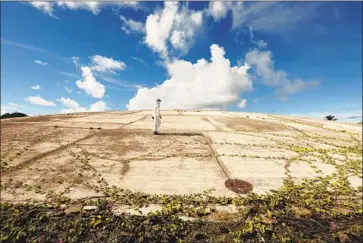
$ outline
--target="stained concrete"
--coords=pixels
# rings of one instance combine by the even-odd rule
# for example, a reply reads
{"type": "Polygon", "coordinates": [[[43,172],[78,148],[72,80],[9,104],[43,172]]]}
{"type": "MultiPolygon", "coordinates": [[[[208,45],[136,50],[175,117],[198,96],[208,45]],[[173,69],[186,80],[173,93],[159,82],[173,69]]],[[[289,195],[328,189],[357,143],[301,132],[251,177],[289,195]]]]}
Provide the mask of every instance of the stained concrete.
{"type": "MultiPolygon", "coordinates": [[[[360,153],[349,151],[343,155],[339,152],[350,147],[358,147],[362,145],[361,125],[324,121],[298,117],[288,117],[264,114],[217,111],[190,111],[180,110],[162,111],[162,120],[159,136],[153,136],[151,132],[152,127],[151,111],[90,113],[85,113],[12,119],[1,121],[1,156],[2,166],[1,181],[3,186],[1,190],[2,200],[15,201],[31,199],[36,200],[43,200],[48,192],[56,192],[74,199],[103,196],[107,187],[113,187],[154,194],[183,194],[200,193],[208,189],[215,189],[214,196],[238,196],[224,186],[227,179],[245,180],[252,184],[254,193],[262,194],[281,187],[284,180],[290,177],[297,183],[304,178],[310,178],[321,175],[329,175],[336,172],[337,168],[323,160],[323,155],[318,152],[305,152],[299,155],[292,149],[297,147],[315,149],[322,149],[335,160],[339,166],[343,165],[349,160],[361,160],[360,153]]],[[[358,176],[349,175],[349,182],[356,187],[362,184],[358,176]]]]}

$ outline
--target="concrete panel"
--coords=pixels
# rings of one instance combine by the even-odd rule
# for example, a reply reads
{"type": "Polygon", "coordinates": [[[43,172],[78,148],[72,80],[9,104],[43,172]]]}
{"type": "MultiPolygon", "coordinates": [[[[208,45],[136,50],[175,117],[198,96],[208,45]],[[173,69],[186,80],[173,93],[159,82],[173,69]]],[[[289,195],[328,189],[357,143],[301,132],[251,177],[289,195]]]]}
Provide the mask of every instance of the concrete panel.
{"type": "Polygon", "coordinates": [[[219,111],[183,111],[181,114],[181,115],[186,116],[228,116],[229,112],[219,111]]]}
{"type": "Polygon", "coordinates": [[[58,122],[54,122],[47,124],[43,125],[46,126],[64,128],[84,129],[96,130],[99,129],[119,129],[126,125],[123,123],[114,123],[94,122],[83,122],[65,121],[62,121],[58,122]]]}
{"type": "Polygon", "coordinates": [[[258,157],[265,157],[263,158],[272,157],[281,157],[288,159],[298,155],[294,152],[289,150],[273,147],[267,147],[265,148],[257,146],[246,146],[248,147],[243,146],[243,147],[238,145],[228,144],[214,144],[213,146],[218,155],[225,156],[237,156],[258,157]]]}
{"type": "MultiPolygon", "coordinates": [[[[297,154],[291,150],[291,146],[297,146],[313,148],[325,148],[340,166],[348,160],[361,160],[361,156],[355,149],[348,152],[347,147],[362,143],[361,126],[327,121],[313,121],[304,118],[284,117],[273,117],[266,114],[216,111],[162,111],[163,118],[160,129],[161,135],[152,136],[152,126],[151,111],[125,112],[121,111],[33,117],[1,121],[1,160],[11,166],[18,166],[12,170],[2,167],[1,180],[2,184],[1,193],[2,200],[18,201],[28,199],[42,200],[49,191],[61,193],[74,199],[103,195],[102,190],[106,185],[154,194],[183,194],[198,193],[211,188],[216,188],[215,196],[237,196],[223,185],[227,179],[241,179],[252,183],[254,193],[265,193],[281,187],[284,179],[290,176],[297,182],[306,177],[310,178],[320,175],[329,175],[337,171],[334,166],[325,163],[317,152],[302,151],[301,161],[292,161],[289,167],[285,168],[287,159],[293,157],[297,154]],[[349,131],[357,131],[354,136],[358,141],[353,140],[350,133],[333,131],[339,128],[349,131]],[[304,133],[292,129],[286,129],[283,124],[301,129],[304,133]],[[314,137],[309,139],[303,134],[307,134],[314,137]],[[72,142],[91,136],[77,143],[72,142]],[[311,160],[311,164],[302,160],[311,160]]],[[[348,180],[356,187],[362,184],[361,178],[349,174],[348,180]]],[[[347,165],[353,167],[358,165],[347,165]]]]}
{"type": "MultiPolygon", "coordinates": [[[[174,110],[163,110],[161,106],[161,115],[164,116],[176,116],[180,114],[181,112],[182,111],[174,110]]],[[[152,115],[152,110],[145,110],[147,111],[142,111],[137,114],[141,115],[145,115],[150,116],[152,115]]]]}
{"type": "Polygon", "coordinates": [[[247,181],[252,184],[253,188],[253,192],[258,193],[266,193],[273,189],[276,190],[280,188],[283,184],[283,179],[285,176],[285,167],[284,169],[285,162],[281,160],[273,160],[259,159],[245,158],[231,157],[221,156],[220,160],[225,167],[230,178],[233,179],[238,179],[247,181]]]}
{"type": "MultiPolygon", "coordinates": [[[[205,120],[201,117],[195,116],[166,116],[162,117],[160,129],[160,132],[169,131],[180,131],[178,132],[196,131],[200,132],[203,131],[212,131],[217,129],[209,122],[205,120]]],[[[144,120],[136,122],[126,127],[128,129],[149,129],[151,130],[153,126],[153,122],[151,116],[144,120]]]]}
{"type": "Polygon", "coordinates": [[[335,166],[329,164],[325,164],[320,162],[315,161],[311,163],[313,164],[311,165],[310,165],[306,162],[292,162],[289,167],[290,175],[294,178],[304,178],[315,177],[321,175],[325,176],[330,175],[336,172],[336,170],[335,166]],[[316,170],[321,170],[321,173],[317,173],[316,170]],[[315,168],[311,167],[313,166],[317,167],[315,168]]]}
{"type": "MultiPolygon", "coordinates": [[[[43,200],[48,192],[61,193],[71,193],[79,187],[86,188],[86,185],[93,185],[93,188],[97,186],[97,180],[91,169],[81,162],[81,159],[76,157],[67,151],[61,151],[61,152],[50,155],[33,162],[25,164],[19,169],[12,171],[3,172],[1,176],[2,190],[5,194],[2,193],[2,200],[8,200],[19,199],[23,200],[32,199],[36,199],[43,200]]],[[[95,195],[96,192],[87,186],[87,189],[81,194],[89,196],[95,195]]]]}
{"type": "Polygon", "coordinates": [[[98,123],[117,123],[124,124],[136,121],[143,118],[146,115],[141,115],[137,113],[133,114],[109,114],[105,113],[107,114],[100,114],[83,117],[72,119],[66,120],[69,122],[81,122],[85,123],[89,122],[98,123]]]}
{"type": "Polygon", "coordinates": [[[234,133],[214,132],[208,132],[207,135],[212,141],[214,143],[234,143],[244,145],[277,145],[277,143],[266,138],[256,136],[255,137],[253,133],[234,133]]]}
{"type": "Polygon", "coordinates": [[[179,156],[194,157],[196,156],[200,157],[211,156],[212,152],[210,149],[204,136],[196,134],[180,133],[160,134],[162,135],[155,136],[142,130],[118,130],[116,131],[107,131],[100,134],[96,135],[89,139],[82,141],[79,145],[86,150],[93,156],[97,156],[99,158],[105,158],[113,160],[124,160],[145,158],[179,156]]]}
{"type": "Polygon", "coordinates": [[[125,175],[120,186],[122,188],[134,191],[151,192],[158,194],[183,194],[200,193],[205,190],[213,188],[216,190],[214,195],[225,196],[232,196],[236,195],[225,188],[224,183],[227,178],[224,177],[221,169],[215,159],[209,158],[205,160],[199,160],[192,158],[169,158],[167,159],[161,159],[157,161],[144,160],[130,163],[130,169],[125,175]]]}

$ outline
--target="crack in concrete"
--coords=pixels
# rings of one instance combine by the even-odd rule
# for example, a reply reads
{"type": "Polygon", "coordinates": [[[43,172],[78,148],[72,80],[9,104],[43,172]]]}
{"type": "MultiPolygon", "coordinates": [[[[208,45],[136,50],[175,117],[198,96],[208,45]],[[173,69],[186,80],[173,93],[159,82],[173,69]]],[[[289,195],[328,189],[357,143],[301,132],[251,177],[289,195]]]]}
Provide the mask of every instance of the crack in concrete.
{"type": "MultiPolygon", "coordinates": [[[[306,132],[297,128],[292,125],[286,125],[286,126],[294,128],[294,130],[301,133],[300,137],[291,137],[284,134],[264,133],[258,133],[250,134],[242,133],[240,134],[255,136],[253,137],[265,138],[272,141],[276,142],[281,146],[263,146],[265,147],[288,148],[291,146],[275,139],[278,137],[287,138],[293,138],[302,142],[308,146],[306,147],[313,147],[313,145],[308,145],[306,139],[310,139],[309,143],[310,142],[315,142],[321,144],[329,144],[325,139],[331,139],[328,137],[323,138],[321,137],[315,137],[311,135],[317,134],[313,132],[306,132]],[[266,137],[263,135],[272,135],[272,137],[266,137]]],[[[117,129],[105,129],[101,131],[88,135],[74,142],[69,143],[53,150],[39,155],[18,165],[11,168],[12,170],[17,167],[22,168],[28,166],[36,160],[47,156],[47,155],[61,151],[64,149],[67,151],[71,146],[76,145],[85,145],[78,143],[91,137],[102,133],[108,131],[116,131],[136,122],[147,119],[149,116],[147,115],[135,121],[124,124],[121,128],[117,129]]],[[[224,164],[219,158],[220,156],[216,152],[213,145],[218,144],[230,144],[228,143],[214,143],[211,138],[209,134],[205,131],[202,133],[167,133],[163,135],[170,135],[191,136],[196,135],[203,136],[212,152],[211,156],[215,157],[223,173],[226,178],[230,179],[229,173],[224,164]]],[[[285,174],[288,179],[291,179],[291,172],[289,168],[292,161],[291,158],[285,162],[285,174]]],[[[168,145],[155,151],[148,153],[151,154],[162,150],[176,142],[177,141],[173,141],[168,145]]],[[[143,155],[138,157],[126,160],[128,164],[132,160],[136,161],[144,156],[146,157],[148,155],[143,155]]],[[[103,179],[101,182],[98,182],[99,189],[104,189],[102,183],[106,183],[103,177],[97,177],[103,179]]],[[[74,176],[72,180],[72,185],[70,185],[66,188],[68,189],[74,185],[74,180],[78,176],[74,176]]],[[[340,145],[342,146],[331,144],[336,147],[346,148],[347,146],[340,145]]],[[[323,128],[324,130],[338,132],[331,129],[327,129],[323,128]]],[[[282,123],[283,125],[283,120],[275,122],[278,123],[282,123]]],[[[227,133],[231,133],[233,132],[222,131],[220,132],[227,133]]],[[[326,149],[326,151],[335,151],[332,149],[326,149]]],[[[216,127],[215,125],[208,120],[209,123],[216,127]]],[[[243,144],[239,144],[242,146],[247,146],[249,145],[243,144]]],[[[304,159],[299,158],[299,161],[304,161],[304,159]]],[[[349,155],[344,154],[347,160],[348,156],[349,155]]],[[[160,159],[163,159],[170,157],[166,156],[160,159]]],[[[82,149],[90,155],[87,151],[82,148],[82,149]]],[[[1,172],[4,174],[9,175],[5,172],[1,172]]],[[[251,144],[252,147],[257,145],[251,144]]],[[[316,157],[315,155],[311,154],[311,156],[316,157]]],[[[324,161],[324,163],[329,164],[328,162],[324,161]]],[[[237,143],[229,143],[233,144],[237,145],[237,143]]],[[[354,139],[351,133],[352,140],[354,139]]],[[[189,157],[196,157],[194,156],[186,156],[189,157]]],[[[296,124],[300,124],[297,121],[296,124]]],[[[259,147],[264,147],[260,145],[259,147]]],[[[290,151],[294,150],[289,149],[290,151]]],[[[93,166],[91,166],[94,170],[93,166]]],[[[65,193],[66,191],[62,192],[65,193]]]]}
{"type": "Polygon", "coordinates": [[[212,143],[209,139],[209,137],[204,133],[206,132],[203,132],[203,136],[205,139],[214,156],[218,163],[222,171],[224,176],[229,180],[231,179],[222,161],[219,160],[219,157],[217,153],[214,148],[213,149],[212,143]]]}
{"type": "MultiPolygon", "coordinates": [[[[21,163],[13,167],[11,167],[6,171],[2,172],[3,175],[11,175],[11,173],[17,170],[25,168],[33,163],[38,160],[48,156],[52,154],[56,153],[71,147],[79,142],[86,140],[96,135],[102,134],[103,133],[109,131],[116,130],[114,129],[105,129],[86,136],[75,141],[59,147],[53,150],[37,155],[36,156],[24,161],[21,163]]],[[[134,123],[144,119],[148,116],[147,115],[137,120],[125,124],[119,129],[126,127],[126,126],[134,123]]]]}
{"type": "Polygon", "coordinates": [[[219,126],[211,122],[207,117],[203,116],[202,119],[212,125],[212,126],[216,128],[216,132],[224,132],[224,129],[223,129],[219,126]]]}

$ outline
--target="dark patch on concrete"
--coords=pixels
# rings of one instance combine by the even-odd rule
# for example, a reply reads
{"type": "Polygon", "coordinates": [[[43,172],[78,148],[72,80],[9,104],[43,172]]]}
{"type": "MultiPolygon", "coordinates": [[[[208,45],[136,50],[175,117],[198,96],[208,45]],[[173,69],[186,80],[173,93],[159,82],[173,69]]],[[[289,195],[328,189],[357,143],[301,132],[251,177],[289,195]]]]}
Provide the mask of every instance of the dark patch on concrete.
{"type": "Polygon", "coordinates": [[[123,176],[127,175],[125,174],[130,171],[130,166],[128,162],[125,162],[123,165],[122,169],[121,170],[121,175],[123,176]]]}
{"type": "Polygon", "coordinates": [[[257,119],[245,118],[237,117],[239,118],[219,118],[221,122],[226,124],[226,126],[236,131],[257,132],[275,132],[279,131],[292,130],[286,126],[280,124],[258,120],[257,119]]]}
{"type": "Polygon", "coordinates": [[[249,182],[242,180],[234,179],[230,179],[225,182],[225,184],[226,188],[238,194],[245,194],[251,191],[252,191],[253,187],[249,182]]]}
{"type": "Polygon", "coordinates": [[[158,136],[188,136],[186,137],[193,136],[203,136],[203,134],[199,133],[174,133],[168,132],[160,133],[159,131],[158,136]]]}
{"type": "Polygon", "coordinates": [[[20,118],[12,120],[14,122],[41,122],[58,121],[65,120],[73,118],[78,118],[87,116],[84,114],[81,115],[77,114],[68,114],[70,115],[64,114],[66,115],[53,115],[37,116],[25,117],[20,119],[20,118]]]}

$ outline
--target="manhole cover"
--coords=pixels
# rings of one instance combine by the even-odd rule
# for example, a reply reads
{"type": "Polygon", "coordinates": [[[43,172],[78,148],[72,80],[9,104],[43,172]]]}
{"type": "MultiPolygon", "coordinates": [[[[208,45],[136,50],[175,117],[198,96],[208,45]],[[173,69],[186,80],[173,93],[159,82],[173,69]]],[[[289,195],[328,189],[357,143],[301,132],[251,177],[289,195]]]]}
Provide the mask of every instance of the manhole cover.
{"type": "Polygon", "coordinates": [[[225,184],[226,188],[238,194],[245,194],[251,191],[253,188],[252,184],[249,183],[249,182],[242,180],[234,179],[230,179],[225,182],[225,184]]]}

